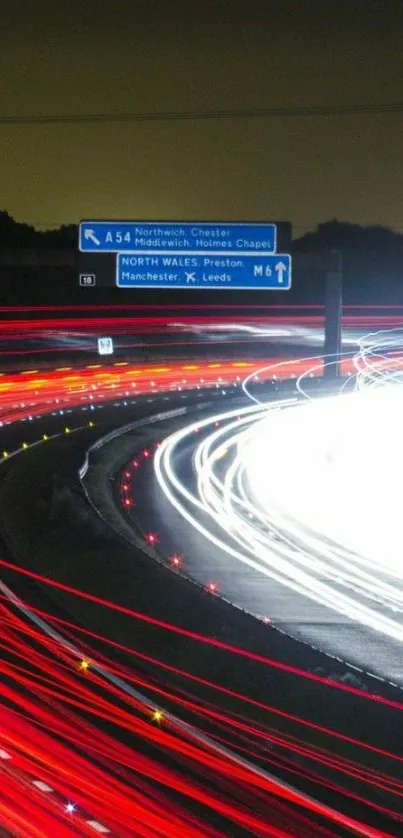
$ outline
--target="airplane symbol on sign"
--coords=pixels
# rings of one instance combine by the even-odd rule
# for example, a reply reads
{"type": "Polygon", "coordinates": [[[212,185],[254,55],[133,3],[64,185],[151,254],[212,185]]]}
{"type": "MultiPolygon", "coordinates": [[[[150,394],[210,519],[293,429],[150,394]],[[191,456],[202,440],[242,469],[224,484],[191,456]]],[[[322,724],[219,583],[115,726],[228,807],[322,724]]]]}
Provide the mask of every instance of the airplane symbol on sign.
{"type": "Polygon", "coordinates": [[[187,283],[194,282],[196,281],[196,277],[194,272],[186,272],[185,270],[186,280],[187,283]]]}

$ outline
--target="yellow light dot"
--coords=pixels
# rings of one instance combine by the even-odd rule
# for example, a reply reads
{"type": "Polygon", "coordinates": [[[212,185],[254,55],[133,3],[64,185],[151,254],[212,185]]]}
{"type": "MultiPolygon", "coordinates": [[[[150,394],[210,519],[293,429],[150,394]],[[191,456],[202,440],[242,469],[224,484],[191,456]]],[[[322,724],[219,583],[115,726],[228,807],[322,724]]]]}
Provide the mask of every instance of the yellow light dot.
{"type": "Polygon", "coordinates": [[[83,671],[87,671],[88,670],[90,665],[88,661],[84,659],[80,662],[79,668],[83,671]]]}
{"type": "Polygon", "coordinates": [[[29,447],[27,443],[25,442],[22,443],[22,448],[25,449],[27,449],[29,447]]]}
{"type": "Polygon", "coordinates": [[[68,426],[67,428],[66,426],[65,431],[66,434],[71,433],[71,430],[68,426]]]}
{"type": "Polygon", "coordinates": [[[9,456],[7,451],[4,450],[2,453],[4,458],[8,457],[9,456]]]}
{"type": "Polygon", "coordinates": [[[94,424],[91,420],[90,422],[89,420],[88,425],[90,428],[94,427],[94,424]]]}
{"type": "Polygon", "coordinates": [[[159,724],[163,718],[163,714],[160,710],[156,709],[153,713],[152,719],[159,724]]]}
{"type": "Polygon", "coordinates": [[[44,441],[47,441],[48,439],[48,437],[45,433],[42,438],[43,438],[44,441]]]}

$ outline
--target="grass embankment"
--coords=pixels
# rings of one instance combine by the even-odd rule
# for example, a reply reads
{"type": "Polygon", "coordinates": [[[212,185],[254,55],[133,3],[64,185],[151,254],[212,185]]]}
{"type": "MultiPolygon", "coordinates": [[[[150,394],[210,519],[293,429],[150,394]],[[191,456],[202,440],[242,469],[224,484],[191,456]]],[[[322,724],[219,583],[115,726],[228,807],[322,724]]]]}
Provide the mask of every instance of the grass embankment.
{"type": "MultiPolygon", "coordinates": [[[[77,473],[88,439],[88,432],[67,437],[25,452],[10,463],[0,489],[1,525],[15,556],[36,572],[137,611],[196,632],[311,671],[320,666],[337,673],[337,663],[289,639],[179,578],[168,568],[162,567],[118,537],[100,521],[79,492],[77,473]]],[[[367,701],[277,670],[147,624],[141,621],[76,597],[49,589],[49,593],[73,621],[132,648],[270,705],[392,750],[396,750],[394,728],[399,719],[396,712],[367,701]]],[[[298,726],[271,713],[256,708],[248,711],[256,720],[335,748],[335,742],[298,726]]],[[[214,700],[242,713],[246,707],[236,701],[214,695],[214,700]]],[[[211,698],[211,691],[188,683],[187,688],[203,697],[211,698]]],[[[366,756],[366,763],[381,767],[382,760],[366,756]]],[[[339,752],[352,755],[351,747],[338,744],[339,752]]],[[[390,695],[399,701],[399,693],[390,689],[390,695]]],[[[11,585],[13,576],[10,572],[5,580],[11,585]]]]}

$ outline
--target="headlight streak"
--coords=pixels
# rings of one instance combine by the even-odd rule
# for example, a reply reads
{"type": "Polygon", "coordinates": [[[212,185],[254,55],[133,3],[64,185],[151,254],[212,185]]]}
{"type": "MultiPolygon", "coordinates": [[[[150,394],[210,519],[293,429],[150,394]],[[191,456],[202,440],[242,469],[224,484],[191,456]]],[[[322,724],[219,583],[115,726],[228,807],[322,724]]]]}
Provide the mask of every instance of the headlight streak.
{"type": "MultiPolygon", "coordinates": [[[[189,512],[181,501],[175,495],[175,490],[200,512],[208,514],[220,528],[223,527],[227,533],[230,531],[223,521],[222,515],[215,511],[213,507],[205,503],[207,491],[207,498],[214,498],[214,490],[210,482],[206,489],[201,478],[202,491],[205,500],[199,499],[180,482],[171,463],[177,445],[186,438],[188,434],[193,434],[197,428],[207,427],[210,423],[214,424],[217,417],[212,418],[188,426],[167,439],[156,452],[154,462],[157,478],[166,496],[181,515],[196,529],[218,547],[234,556],[255,570],[262,571],[262,566],[253,559],[235,549],[225,541],[206,528],[197,517],[189,512]]],[[[264,573],[277,581],[283,581],[281,576],[274,572],[263,569],[264,573]]],[[[222,421],[240,413],[239,409],[219,416],[222,421]]],[[[257,413],[258,407],[243,409],[242,414],[257,413]]],[[[243,541],[237,537],[235,532],[231,532],[231,537],[243,547],[243,541]]],[[[196,455],[198,461],[203,461],[205,454],[200,449],[196,455]]],[[[297,590],[299,589],[294,586],[290,579],[290,586],[297,590]]],[[[214,433],[213,437],[223,432],[223,430],[214,433]]],[[[210,445],[210,438],[206,443],[210,445]]],[[[219,478],[215,479],[219,485],[219,478]]],[[[238,426],[238,420],[234,424],[238,426]]]]}
{"type": "MultiPolygon", "coordinates": [[[[187,446],[197,427],[192,423],[166,439],[155,455],[155,474],[164,495],[187,522],[221,550],[259,572],[335,612],[398,641],[403,642],[403,575],[393,551],[397,541],[388,544],[384,535],[371,543],[378,500],[368,489],[369,470],[363,468],[364,461],[374,457],[372,439],[385,426],[395,440],[399,421],[387,421],[388,414],[402,416],[403,402],[400,387],[403,376],[402,331],[372,333],[359,341],[358,353],[343,356],[356,371],[349,383],[356,392],[319,399],[311,398],[304,385],[307,378],[317,376],[324,363],[316,357],[303,359],[305,368],[295,384],[300,397],[263,403],[251,389],[252,382],[262,374],[266,380],[277,370],[281,379],[289,362],[281,362],[255,370],[244,379],[242,388],[255,405],[214,416],[196,426],[205,433],[194,450],[193,463],[196,489],[192,490],[183,484],[175,468],[179,448],[187,446]],[[348,457],[331,442],[336,420],[354,444],[337,441],[347,449],[355,485],[347,491],[349,502],[337,508],[337,494],[328,487],[341,488],[342,466],[348,465],[348,457]],[[315,491],[308,485],[309,470],[318,481],[315,491]],[[360,443],[357,436],[363,426],[368,435],[360,443]],[[376,416],[378,424],[369,425],[370,417],[376,416]],[[319,494],[327,495],[328,509],[319,494]],[[343,527],[337,517],[347,516],[343,527]],[[367,538],[359,531],[370,528],[367,538]],[[321,512],[315,515],[315,502],[321,512]],[[323,425],[330,429],[323,434],[323,425]]],[[[386,534],[397,529],[390,526],[385,514],[383,520],[386,534]]],[[[393,455],[390,441],[386,457],[393,455]]],[[[377,467],[383,458],[378,452],[377,467]]],[[[396,522],[400,520],[394,504],[396,522]]]]}
{"type": "MultiPolygon", "coordinates": [[[[296,389],[299,394],[305,398],[311,400],[311,396],[303,386],[303,382],[307,379],[311,378],[315,378],[322,375],[324,364],[323,358],[315,354],[300,359],[301,364],[306,365],[312,362],[312,366],[305,367],[297,376],[291,372],[295,363],[293,359],[271,363],[253,370],[242,382],[242,388],[245,394],[249,399],[257,404],[262,404],[261,400],[251,392],[248,385],[259,377],[276,379],[284,379],[287,375],[287,370],[290,371],[288,377],[296,379],[296,389]]],[[[349,376],[355,367],[356,352],[350,351],[341,352],[340,358],[342,365],[349,376]]],[[[354,342],[355,347],[361,346],[360,342],[357,338],[354,342]]],[[[337,362],[326,360],[326,367],[337,362]]]]}
{"type": "Polygon", "coordinates": [[[354,359],[354,363],[356,370],[356,384],[358,390],[367,387],[373,387],[384,386],[386,376],[389,383],[402,383],[403,374],[401,369],[403,345],[403,335],[402,330],[397,328],[389,331],[378,331],[361,338],[359,342],[359,352],[354,359]],[[397,365],[398,369],[390,370],[397,365]]]}

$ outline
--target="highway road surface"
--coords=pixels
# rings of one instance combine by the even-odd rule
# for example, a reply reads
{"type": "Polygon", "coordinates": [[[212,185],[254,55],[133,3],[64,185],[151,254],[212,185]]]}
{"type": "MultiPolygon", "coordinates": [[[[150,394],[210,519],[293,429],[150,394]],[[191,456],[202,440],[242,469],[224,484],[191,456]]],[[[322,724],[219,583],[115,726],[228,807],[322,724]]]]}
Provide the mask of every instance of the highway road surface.
{"type": "MultiPolygon", "coordinates": [[[[352,361],[358,370],[349,393],[324,400],[274,399],[269,389],[253,404],[224,411],[213,410],[206,420],[196,418],[164,440],[154,459],[154,466],[146,462],[140,473],[129,464],[121,482],[128,485],[122,501],[129,499],[133,477],[136,505],[128,509],[135,520],[150,530],[150,517],[164,553],[184,556],[187,574],[244,610],[275,625],[280,630],[356,667],[356,672],[403,686],[402,644],[403,638],[403,580],[400,570],[400,530],[399,501],[394,484],[398,468],[399,430],[403,412],[400,380],[403,367],[401,349],[394,347],[387,366],[379,349],[371,354],[367,348],[352,361]],[[387,438],[378,429],[388,427],[387,438]]],[[[249,390],[256,376],[247,376],[249,390]]]]}
{"type": "MultiPolygon", "coordinates": [[[[0,800],[0,822],[10,834],[21,835],[82,835],[107,834],[122,836],[254,835],[303,838],[336,835],[393,835],[391,824],[403,819],[398,804],[400,781],[366,767],[365,781],[386,789],[392,802],[385,808],[375,806],[374,815],[389,824],[389,831],[363,824],[323,804],[260,767],[272,746],[262,742],[262,730],[249,721],[247,728],[228,715],[210,716],[218,710],[201,702],[191,681],[187,694],[167,687],[167,679],[137,664],[117,664],[107,637],[99,638],[95,646],[67,616],[54,609],[43,594],[41,580],[37,578],[38,594],[27,612],[19,584],[19,600],[3,587],[0,609],[0,644],[2,648],[0,691],[1,698],[0,771],[3,779],[0,800]]],[[[171,363],[159,366],[129,363],[44,372],[30,369],[0,378],[3,466],[9,470],[13,457],[24,457],[34,443],[51,449],[54,435],[67,435],[110,422],[114,411],[117,425],[138,410],[139,403],[151,411],[183,401],[209,386],[223,398],[227,387],[238,393],[240,380],[257,367],[253,361],[233,360],[229,362],[171,363]]],[[[343,773],[363,779],[363,767],[338,760],[343,773]]],[[[306,743],[282,739],[277,743],[289,753],[306,747],[306,743]]],[[[320,773],[300,771],[310,786],[320,782],[320,773]]],[[[333,758],[318,751],[310,756],[323,767],[333,758]]],[[[295,377],[311,366],[298,359],[292,367],[295,377]]],[[[180,471],[188,478],[188,467],[180,454],[180,471]]],[[[267,372],[267,382],[277,381],[278,373],[267,372]]],[[[336,797],[345,793],[336,781],[336,797]]],[[[363,806],[372,806],[369,795],[363,806]]]]}

